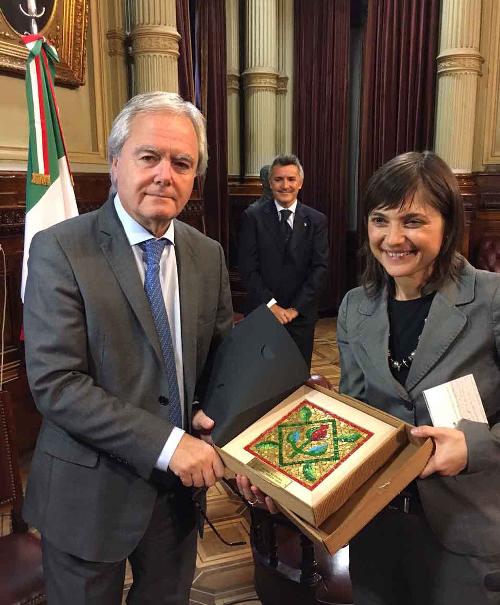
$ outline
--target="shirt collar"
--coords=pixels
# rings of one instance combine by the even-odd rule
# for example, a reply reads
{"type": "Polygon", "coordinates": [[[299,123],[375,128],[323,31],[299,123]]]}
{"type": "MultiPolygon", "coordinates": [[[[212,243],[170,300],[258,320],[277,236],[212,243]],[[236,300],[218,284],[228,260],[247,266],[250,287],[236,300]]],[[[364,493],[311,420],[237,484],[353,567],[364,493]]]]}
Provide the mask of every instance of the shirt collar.
{"type": "Polygon", "coordinates": [[[296,209],[297,205],[297,199],[287,208],[282,207],[275,199],[274,202],[278,213],[278,215],[281,210],[286,209],[290,210],[293,213],[291,214],[295,214],[296,209]]]}
{"type": "MultiPolygon", "coordinates": [[[[136,245],[150,239],[154,236],[128,214],[128,212],[124,209],[118,194],[117,192],[114,198],[114,205],[119,219],[123,227],[128,240],[131,246],[136,245]]],[[[162,237],[175,245],[174,225],[174,221],[172,220],[167,230],[162,237]]]]}

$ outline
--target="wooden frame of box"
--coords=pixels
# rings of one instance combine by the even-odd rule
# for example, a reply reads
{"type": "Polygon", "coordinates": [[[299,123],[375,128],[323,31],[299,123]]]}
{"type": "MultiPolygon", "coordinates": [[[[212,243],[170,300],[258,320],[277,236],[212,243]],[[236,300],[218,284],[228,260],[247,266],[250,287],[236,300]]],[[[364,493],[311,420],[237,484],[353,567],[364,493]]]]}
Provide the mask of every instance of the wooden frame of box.
{"type": "Polygon", "coordinates": [[[218,450],[227,467],[234,472],[245,475],[264,492],[270,496],[282,507],[306,521],[311,526],[318,527],[345,504],[354,492],[359,488],[385,463],[408,444],[408,432],[405,423],[398,419],[349,397],[315,386],[302,386],[260,419],[223,447],[218,450]],[[288,474],[286,454],[287,448],[292,450],[289,457],[298,456],[289,463],[307,470],[307,463],[302,461],[303,452],[321,452],[329,464],[320,461],[326,469],[320,481],[307,483],[296,476],[292,478],[288,474]],[[323,419],[317,409],[325,411],[335,418],[337,425],[347,422],[345,437],[350,449],[340,462],[332,462],[331,450],[339,442],[338,431],[334,436],[335,420],[323,419]],[[260,456],[259,446],[273,450],[270,454],[260,456]],[[297,422],[296,418],[303,418],[302,424],[297,422]],[[361,444],[358,448],[356,438],[361,444]],[[279,460],[280,464],[272,463],[279,460]]]}

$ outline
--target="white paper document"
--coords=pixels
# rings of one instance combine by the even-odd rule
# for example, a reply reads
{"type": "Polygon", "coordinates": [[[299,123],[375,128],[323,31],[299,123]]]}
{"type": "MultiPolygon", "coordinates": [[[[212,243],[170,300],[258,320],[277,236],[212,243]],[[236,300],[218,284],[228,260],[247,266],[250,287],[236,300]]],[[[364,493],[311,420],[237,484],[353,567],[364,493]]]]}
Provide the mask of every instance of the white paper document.
{"type": "Polygon", "coordinates": [[[488,423],[483,405],[473,375],[471,374],[423,391],[423,396],[430,414],[433,425],[437,427],[442,427],[455,428],[459,421],[463,419],[479,422],[488,423]]]}

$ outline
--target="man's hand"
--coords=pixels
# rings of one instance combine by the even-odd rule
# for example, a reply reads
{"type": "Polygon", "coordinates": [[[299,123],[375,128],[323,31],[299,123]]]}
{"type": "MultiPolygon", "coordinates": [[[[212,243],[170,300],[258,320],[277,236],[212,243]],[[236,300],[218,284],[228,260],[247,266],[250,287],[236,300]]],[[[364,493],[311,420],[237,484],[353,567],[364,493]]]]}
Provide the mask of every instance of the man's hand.
{"type": "Polygon", "coordinates": [[[461,430],[423,425],[418,427],[412,428],[411,432],[413,436],[423,438],[432,437],[434,444],[434,452],[420,476],[420,478],[425,478],[435,473],[444,476],[454,476],[458,474],[467,467],[468,459],[468,451],[464,433],[461,430]]]}
{"type": "Polygon", "coordinates": [[[169,466],[172,471],[177,475],[185,486],[204,487],[212,487],[224,474],[224,465],[214,448],[200,439],[185,433],[181,439],[171,458],[169,466]]]}
{"type": "Polygon", "coordinates": [[[270,307],[271,311],[280,323],[284,325],[295,319],[298,315],[298,311],[294,308],[290,308],[286,309],[282,307],[276,303],[270,307]]]}
{"type": "Polygon", "coordinates": [[[271,311],[279,322],[284,325],[285,324],[289,322],[288,317],[285,309],[277,304],[278,303],[274,303],[270,308],[271,311]]]}
{"type": "Polygon", "coordinates": [[[249,479],[243,475],[236,475],[236,481],[240,493],[247,501],[251,505],[261,504],[265,506],[270,513],[274,514],[278,513],[278,509],[276,507],[272,498],[266,495],[256,486],[251,484],[249,479]]]}
{"type": "Polygon", "coordinates": [[[198,409],[194,414],[192,418],[192,426],[193,430],[196,434],[201,439],[207,443],[213,444],[211,436],[211,432],[215,424],[214,420],[207,416],[202,409],[198,409]]]}

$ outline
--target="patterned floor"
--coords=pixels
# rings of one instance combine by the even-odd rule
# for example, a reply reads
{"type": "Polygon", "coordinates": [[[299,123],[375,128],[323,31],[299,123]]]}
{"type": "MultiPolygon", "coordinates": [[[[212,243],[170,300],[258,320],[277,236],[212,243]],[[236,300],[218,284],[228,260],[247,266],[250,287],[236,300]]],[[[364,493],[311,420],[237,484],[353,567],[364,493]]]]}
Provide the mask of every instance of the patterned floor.
{"type": "Polygon", "coordinates": [[[333,388],[337,390],[339,382],[340,376],[339,356],[337,347],[336,332],[336,319],[328,318],[319,320],[316,326],[314,347],[312,361],[312,373],[320,374],[329,380],[333,388]]]}

